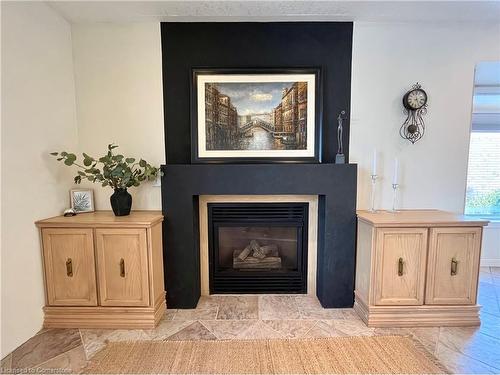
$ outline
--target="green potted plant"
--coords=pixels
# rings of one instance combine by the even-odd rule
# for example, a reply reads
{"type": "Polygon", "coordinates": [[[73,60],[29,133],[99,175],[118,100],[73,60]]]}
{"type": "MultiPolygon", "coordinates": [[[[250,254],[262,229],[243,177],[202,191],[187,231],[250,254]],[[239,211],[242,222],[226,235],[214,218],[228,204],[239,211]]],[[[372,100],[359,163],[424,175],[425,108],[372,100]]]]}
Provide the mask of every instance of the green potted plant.
{"type": "Polygon", "coordinates": [[[115,154],[113,150],[119,146],[113,144],[109,144],[107,153],[103,156],[97,159],[83,152],[83,160],[81,164],[76,162],[78,157],[75,154],[64,151],[51,153],[58,161],[62,161],[65,165],[70,166],[76,165],[79,169],[74,179],[75,184],[80,184],[84,178],[94,183],[100,183],[102,187],[108,186],[115,190],[111,196],[110,200],[113,211],[116,216],[124,216],[130,214],[132,203],[132,197],[126,189],[130,187],[137,187],[144,181],[150,180],[155,180],[160,172],[158,168],[152,166],[144,160],[126,157],[120,154],[115,154]]]}

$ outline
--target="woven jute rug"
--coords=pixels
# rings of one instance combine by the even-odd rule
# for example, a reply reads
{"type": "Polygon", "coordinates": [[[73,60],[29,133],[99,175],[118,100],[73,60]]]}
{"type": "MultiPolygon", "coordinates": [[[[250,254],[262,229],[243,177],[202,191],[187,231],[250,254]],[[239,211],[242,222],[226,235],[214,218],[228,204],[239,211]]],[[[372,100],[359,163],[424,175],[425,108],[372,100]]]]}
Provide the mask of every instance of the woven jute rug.
{"type": "Polygon", "coordinates": [[[84,372],[90,374],[98,373],[197,374],[350,374],[358,373],[411,374],[425,374],[446,373],[446,369],[430,354],[410,337],[396,336],[375,336],[373,337],[347,337],[316,339],[233,340],[221,341],[153,341],[119,342],[110,343],[105,349],[97,354],[84,372]]]}

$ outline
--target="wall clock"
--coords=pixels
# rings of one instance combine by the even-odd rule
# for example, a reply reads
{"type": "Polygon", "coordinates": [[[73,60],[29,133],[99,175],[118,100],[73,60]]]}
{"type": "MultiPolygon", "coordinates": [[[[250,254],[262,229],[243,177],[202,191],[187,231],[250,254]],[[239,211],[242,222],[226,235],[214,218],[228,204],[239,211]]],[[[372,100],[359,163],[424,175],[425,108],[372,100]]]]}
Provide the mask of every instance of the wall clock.
{"type": "Polygon", "coordinates": [[[400,133],[401,137],[408,140],[413,144],[423,137],[425,130],[425,125],[423,117],[427,112],[427,105],[428,97],[426,92],[422,89],[420,84],[416,83],[409,91],[405,93],[402,100],[405,112],[407,114],[407,118],[400,128],[400,133]]]}

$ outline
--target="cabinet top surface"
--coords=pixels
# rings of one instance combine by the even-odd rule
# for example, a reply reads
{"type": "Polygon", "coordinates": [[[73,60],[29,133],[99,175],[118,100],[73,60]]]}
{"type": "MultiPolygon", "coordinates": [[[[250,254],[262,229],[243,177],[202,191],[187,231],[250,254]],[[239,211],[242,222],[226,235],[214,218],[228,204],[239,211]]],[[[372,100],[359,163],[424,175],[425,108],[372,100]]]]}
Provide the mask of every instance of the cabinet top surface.
{"type": "Polygon", "coordinates": [[[86,227],[99,226],[116,227],[147,226],[151,226],[163,220],[163,217],[161,211],[133,211],[127,216],[115,216],[112,211],[94,211],[96,212],[80,213],[75,216],[63,217],[65,216],[58,216],[38,221],[34,223],[40,227],[86,227]]]}
{"type": "Polygon", "coordinates": [[[374,226],[381,227],[414,226],[484,226],[488,224],[487,220],[453,213],[445,211],[435,210],[402,210],[395,212],[379,210],[381,211],[371,212],[363,210],[358,210],[357,215],[359,220],[366,222],[374,226]]]}

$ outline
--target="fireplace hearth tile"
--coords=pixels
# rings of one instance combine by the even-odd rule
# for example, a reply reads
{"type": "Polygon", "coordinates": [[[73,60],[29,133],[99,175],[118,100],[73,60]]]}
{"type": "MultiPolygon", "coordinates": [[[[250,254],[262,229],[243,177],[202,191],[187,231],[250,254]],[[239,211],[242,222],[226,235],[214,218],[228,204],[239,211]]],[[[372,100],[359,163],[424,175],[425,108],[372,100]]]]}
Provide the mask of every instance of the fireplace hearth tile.
{"type": "Polygon", "coordinates": [[[148,332],[143,330],[132,330],[120,329],[116,330],[104,329],[81,329],[79,333],[86,353],[87,359],[91,358],[109,342],[144,340],[148,340],[150,336],[148,332]]]}
{"type": "Polygon", "coordinates": [[[238,339],[245,332],[258,323],[258,320],[211,320],[205,321],[205,320],[200,322],[211,331],[215,335],[220,339],[238,339]]]}
{"type": "Polygon", "coordinates": [[[295,296],[289,296],[287,295],[283,296],[265,295],[259,297],[259,318],[264,320],[281,319],[301,319],[301,313],[298,306],[296,301],[295,296]]]}
{"type": "Polygon", "coordinates": [[[173,335],[167,338],[167,340],[215,340],[218,338],[214,334],[207,329],[204,325],[197,321],[179,331],[173,335]]]}
{"type": "Polygon", "coordinates": [[[189,321],[163,320],[159,324],[154,330],[150,330],[145,332],[150,335],[149,336],[151,340],[164,340],[185,328],[193,323],[193,321],[189,321]]]}
{"type": "Polygon", "coordinates": [[[434,354],[439,340],[440,327],[422,327],[420,328],[410,328],[409,330],[412,335],[425,346],[428,351],[434,354]]]}
{"type": "Polygon", "coordinates": [[[213,306],[206,309],[178,309],[173,318],[174,321],[179,320],[207,320],[216,319],[218,308],[219,307],[213,306]]]}
{"type": "Polygon", "coordinates": [[[263,323],[269,326],[274,330],[282,334],[286,338],[300,338],[305,337],[308,332],[313,328],[317,321],[314,320],[264,320],[263,323]]]}
{"type": "Polygon", "coordinates": [[[336,330],[333,321],[325,320],[316,321],[314,325],[305,335],[306,338],[316,338],[331,337],[335,337],[344,336],[342,333],[336,330]]]}
{"type": "Polygon", "coordinates": [[[79,374],[87,364],[87,360],[84,347],[81,345],[58,356],[53,358],[48,361],[41,364],[37,366],[37,373],[55,373],[55,371],[58,371],[75,374],[79,374]],[[64,369],[64,371],[60,370],[64,369]]]}
{"type": "Polygon", "coordinates": [[[412,334],[408,328],[400,327],[397,327],[393,328],[375,328],[373,332],[374,336],[409,336],[412,334]]]}
{"type": "Polygon", "coordinates": [[[162,320],[172,320],[177,311],[177,309],[167,309],[163,317],[162,316],[162,320]]]}
{"type": "Polygon", "coordinates": [[[312,295],[295,295],[294,298],[299,309],[311,310],[314,309],[322,309],[322,307],[317,297],[312,295]]]}
{"type": "Polygon", "coordinates": [[[302,319],[344,319],[344,315],[342,313],[339,309],[330,309],[314,308],[312,309],[301,309],[300,313],[302,319]]]}
{"type": "Polygon", "coordinates": [[[78,347],[81,343],[79,331],[75,329],[52,329],[36,335],[27,341],[12,352],[12,369],[21,368],[33,367],[72,349],[78,347]]]}
{"type": "Polygon", "coordinates": [[[258,296],[228,296],[226,297],[221,297],[223,302],[219,304],[217,319],[221,320],[240,319],[258,319],[259,315],[258,300],[258,296]]]}
{"type": "Polygon", "coordinates": [[[357,321],[353,320],[334,320],[334,325],[335,329],[342,335],[347,336],[374,336],[374,328],[368,328],[361,320],[357,321]]]}
{"type": "Polygon", "coordinates": [[[264,321],[259,320],[256,324],[252,325],[251,327],[240,334],[238,338],[241,339],[264,339],[283,338],[284,336],[263,322],[264,321]]]}
{"type": "Polygon", "coordinates": [[[353,308],[348,308],[344,309],[337,309],[341,311],[344,317],[344,319],[349,320],[361,321],[361,319],[357,313],[355,312],[353,308]]]}
{"type": "Polygon", "coordinates": [[[196,308],[199,309],[207,309],[216,308],[219,306],[220,300],[221,297],[217,296],[201,296],[199,300],[196,308]]]}

